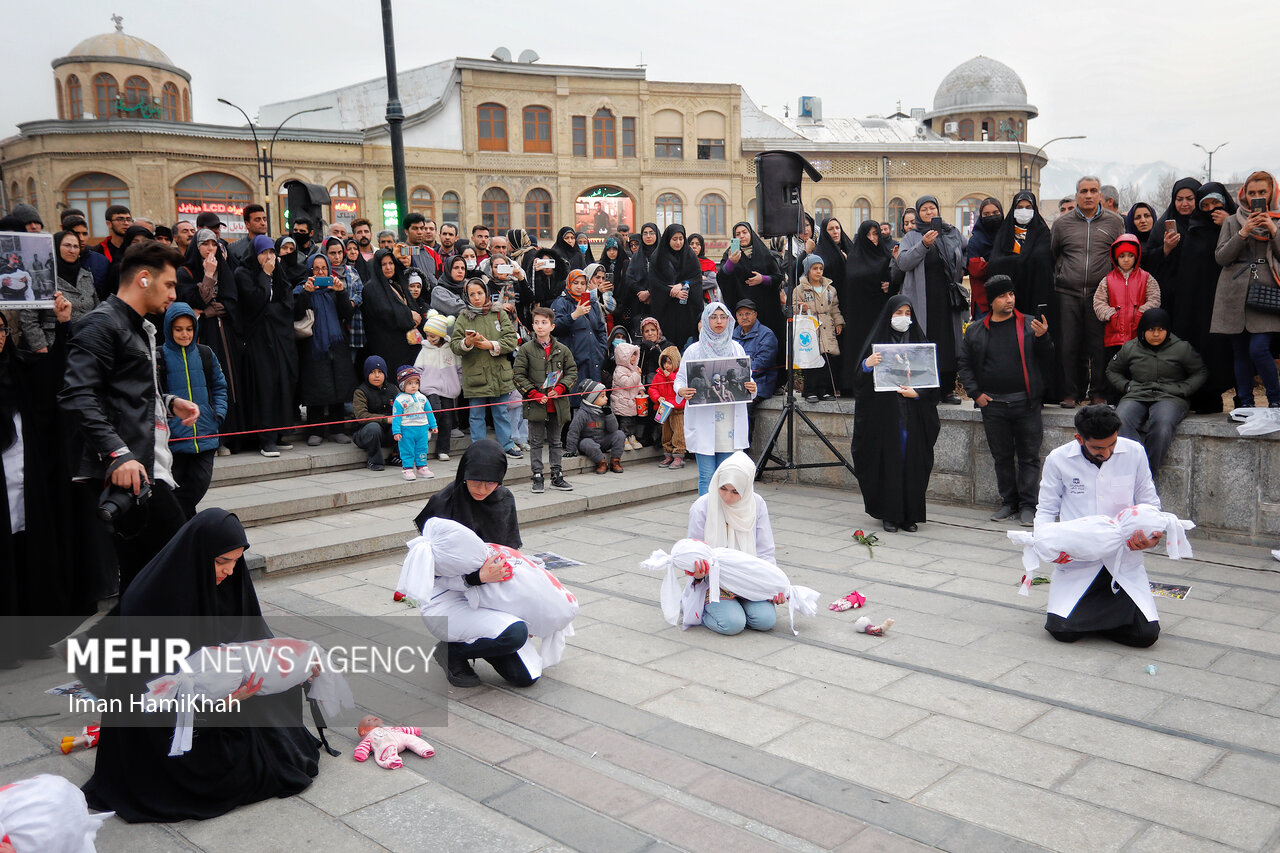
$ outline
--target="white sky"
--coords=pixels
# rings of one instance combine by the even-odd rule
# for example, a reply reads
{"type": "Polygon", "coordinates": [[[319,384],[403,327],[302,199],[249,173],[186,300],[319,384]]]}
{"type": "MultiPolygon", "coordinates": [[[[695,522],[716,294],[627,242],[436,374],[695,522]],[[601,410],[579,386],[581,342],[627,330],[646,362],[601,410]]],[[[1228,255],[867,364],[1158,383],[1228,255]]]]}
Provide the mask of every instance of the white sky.
{"type": "MultiPolygon", "coordinates": [[[[500,44],[513,52],[533,47],[547,63],[625,66],[646,62],[649,80],[740,82],[756,102],[775,115],[802,95],[820,96],[825,116],[863,116],[932,105],[933,93],[949,69],[981,52],[1017,70],[1041,115],[1028,128],[1033,144],[1061,135],[1086,134],[1087,140],[1057,142],[1046,153],[1060,158],[1135,163],[1163,160],[1189,172],[1200,172],[1205,158],[1192,142],[1212,147],[1230,141],[1213,159],[1217,178],[1276,165],[1280,125],[1280,76],[1274,57],[1275,34],[1280,33],[1280,4],[1270,0],[1103,2],[1099,0],[911,3],[822,0],[780,7],[807,15],[770,16],[771,3],[704,0],[681,4],[488,2],[477,4],[395,0],[397,60],[401,71],[455,56],[486,57],[500,44]]],[[[192,75],[193,117],[200,122],[242,124],[239,114],[215,100],[223,96],[254,114],[258,105],[322,91],[384,74],[380,10],[378,0],[188,3],[147,0],[57,0],[34,7],[20,0],[4,0],[7,44],[23,46],[10,57],[0,134],[14,134],[18,122],[56,117],[50,62],[87,36],[112,31],[111,12],[123,15],[125,31],[154,43],[192,75]]]]}

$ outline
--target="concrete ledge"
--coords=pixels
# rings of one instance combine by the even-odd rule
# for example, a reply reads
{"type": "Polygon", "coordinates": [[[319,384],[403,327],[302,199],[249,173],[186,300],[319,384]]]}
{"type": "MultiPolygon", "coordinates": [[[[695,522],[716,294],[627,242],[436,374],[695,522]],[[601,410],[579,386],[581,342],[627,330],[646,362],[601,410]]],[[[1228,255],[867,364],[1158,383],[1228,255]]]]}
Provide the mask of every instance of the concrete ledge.
{"type": "MultiPolygon", "coordinates": [[[[1157,476],[1157,487],[1165,508],[1197,523],[1193,536],[1268,547],[1280,538],[1280,433],[1258,437],[1242,437],[1223,415],[1191,415],[1180,425],[1164,467],[1157,476]]],[[[999,503],[992,462],[977,408],[967,401],[961,406],[939,405],[941,429],[935,448],[935,462],[928,493],[931,501],[995,508],[999,503]]],[[[850,462],[854,401],[840,399],[825,403],[797,403],[850,462]]],[[[1042,413],[1045,429],[1041,456],[1074,437],[1073,411],[1046,406],[1042,413]]],[[[856,479],[843,466],[787,472],[793,481],[857,490],[856,479]]],[[[793,420],[797,463],[834,461],[829,451],[798,417],[793,420]]],[[[752,453],[757,459],[781,412],[782,397],[765,400],[756,411],[752,453]]],[[[787,432],[784,428],[778,447],[785,453],[787,432]]],[[[780,479],[784,472],[769,471],[765,479],[780,479]]]]}

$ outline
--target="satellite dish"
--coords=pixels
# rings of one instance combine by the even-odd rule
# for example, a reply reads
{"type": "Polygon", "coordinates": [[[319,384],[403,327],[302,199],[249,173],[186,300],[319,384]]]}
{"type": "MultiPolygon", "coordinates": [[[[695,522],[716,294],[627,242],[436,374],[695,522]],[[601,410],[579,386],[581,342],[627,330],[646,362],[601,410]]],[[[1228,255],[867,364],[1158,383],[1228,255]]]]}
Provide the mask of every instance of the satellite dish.
{"type": "Polygon", "coordinates": [[[492,59],[502,62],[511,62],[512,58],[509,49],[502,47],[497,47],[491,55],[492,59]]]}
{"type": "Polygon", "coordinates": [[[526,49],[519,54],[518,63],[531,64],[539,60],[540,58],[539,54],[535,51],[531,49],[526,49]]]}

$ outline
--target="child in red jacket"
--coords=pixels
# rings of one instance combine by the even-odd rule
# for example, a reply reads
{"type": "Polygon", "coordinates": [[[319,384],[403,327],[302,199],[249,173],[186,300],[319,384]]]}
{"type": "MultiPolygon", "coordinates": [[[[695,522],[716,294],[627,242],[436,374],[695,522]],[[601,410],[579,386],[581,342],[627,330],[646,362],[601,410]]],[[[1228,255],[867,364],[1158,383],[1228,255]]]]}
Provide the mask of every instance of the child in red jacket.
{"type": "MultiPolygon", "coordinates": [[[[1126,342],[1136,337],[1138,325],[1142,315],[1150,309],[1160,307],[1161,295],[1157,280],[1141,267],[1141,243],[1133,234],[1122,234],[1110,245],[1113,268],[1100,282],[1093,296],[1093,308],[1098,319],[1104,322],[1104,345],[1108,364],[1126,342]]],[[[1123,390],[1111,388],[1108,401],[1114,406],[1119,400],[1123,390]]]]}
{"type": "Polygon", "coordinates": [[[665,401],[674,407],[662,426],[662,444],[665,456],[657,467],[676,469],[684,468],[685,449],[683,427],[685,400],[674,392],[674,381],[678,372],[681,358],[679,348],[671,345],[662,351],[659,360],[659,367],[650,386],[650,396],[656,412],[662,411],[661,401],[665,401]]]}

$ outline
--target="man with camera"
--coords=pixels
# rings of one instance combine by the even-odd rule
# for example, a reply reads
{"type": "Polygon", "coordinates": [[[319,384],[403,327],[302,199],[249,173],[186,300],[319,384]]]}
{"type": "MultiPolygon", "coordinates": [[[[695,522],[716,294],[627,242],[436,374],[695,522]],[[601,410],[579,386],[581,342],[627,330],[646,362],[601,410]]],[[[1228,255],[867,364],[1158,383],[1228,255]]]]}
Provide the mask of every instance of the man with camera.
{"type": "Polygon", "coordinates": [[[441,256],[428,245],[428,233],[427,220],[423,214],[414,212],[407,215],[402,221],[411,257],[411,268],[416,270],[422,275],[424,283],[424,295],[435,285],[440,275],[441,256]]]}
{"type": "Polygon", "coordinates": [[[185,522],[185,516],[174,495],[168,416],[180,417],[184,426],[195,424],[200,408],[189,400],[159,393],[156,372],[156,330],[146,315],[163,314],[176,297],[176,270],[183,260],[177,249],[150,240],[132,244],[121,260],[119,290],[78,322],[68,350],[65,384],[59,395],[60,408],[76,427],[83,447],[74,469],[74,479],[96,492],[106,486],[97,502],[99,520],[111,532],[119,565],[121,592],[185,522]]]}

